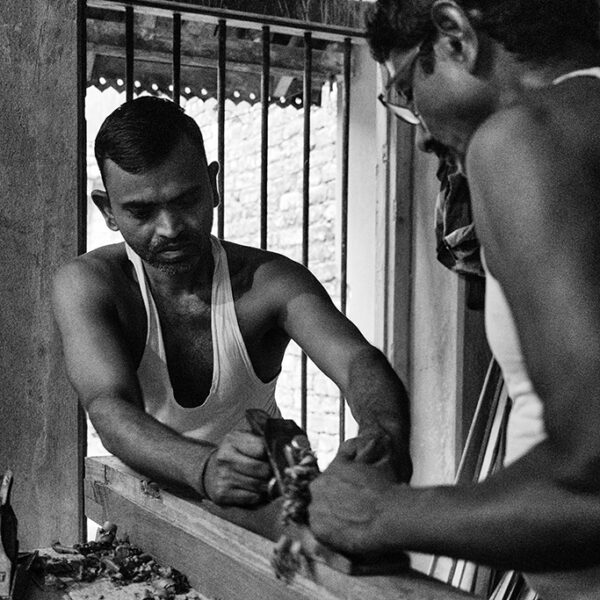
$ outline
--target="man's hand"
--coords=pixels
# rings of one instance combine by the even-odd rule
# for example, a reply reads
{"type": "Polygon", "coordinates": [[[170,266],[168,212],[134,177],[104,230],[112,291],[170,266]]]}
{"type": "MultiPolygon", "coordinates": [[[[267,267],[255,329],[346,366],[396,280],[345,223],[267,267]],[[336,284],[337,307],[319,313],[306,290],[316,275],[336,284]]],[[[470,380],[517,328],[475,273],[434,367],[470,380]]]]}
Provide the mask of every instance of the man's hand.
{"type": "Polygon", "coordinates": [[[408,439],[403,435],[396,423],[391,418],[387,423],[387,428],[384,428],[376,419],[376,415],[372,415],[368,423],[360,425],[358,435],[353,442],[357,444],[357,452],[359,456],[362,455],[360,448],[362,444],[370,443],[374,439],[380,439],[379,444],[388,449],[389,455],[387,459],[395,477],[395,481],[399,483],[408,483],[412,477],[413,469],[412,460],[410,455],[408,439]]]}
{"type": "Polygon", "coordinates": [[[225,436],[218,448],[214,451],[208,460],[204,474],[204,488],[210,500],[220,505],[230,505],[249,506],[258,504],[265,501],[269,481],[273,475],[262,438],[246,430],[236,429],[225,436]]]}
{"type": "Polygon", "coordinates": [[[387,551],[386,542],[388,538],[384,517],[387,503],[393,501],[393,491],[397,486],[397,478],[393,464],[389,439],[383,436],[371,437],[361,437],[348,440],[341,445],[337,455],[328,468],[310,486],[312,497],[310,508],[310,526],[316,537],[325,544],[348,554],[367,554],[387,551]]]}

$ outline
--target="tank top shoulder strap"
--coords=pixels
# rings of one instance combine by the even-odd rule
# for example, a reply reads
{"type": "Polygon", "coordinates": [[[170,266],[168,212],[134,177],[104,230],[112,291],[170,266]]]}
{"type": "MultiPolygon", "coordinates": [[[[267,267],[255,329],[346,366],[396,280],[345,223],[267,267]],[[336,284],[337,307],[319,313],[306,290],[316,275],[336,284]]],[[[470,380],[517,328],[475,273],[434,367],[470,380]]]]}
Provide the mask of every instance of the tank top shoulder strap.
{"type": "Polygon", "coordinates": [[[214,303],[215,299],[218,305],[227,305],[233,302],[233,295],[228,264],[227,255],[223,246],[218,238],[211,236],[211,242],[214,265],[212,298],[214,303]]]}
{"type": "Polygon", "coordinates": [[[594,77],[600,79],[600,66],[594,67],[572,71],[561,76],[560,76],[553,80],[553,85],[556,85],[573,78],[580,77],[594,77]]]}
{"type": "Polygon", "coordinates": [[[218,365],[222,370],[225,361],[232,361],[232,352],[237,355],[237,359],[242,361],[251,379],[257,379],[239,326],[235,307],[227,255],[222,243],[216,237],[211,236],[213,256],[215,262],[212,295],[212,320],[215,369],[218,365]]]}
{"type": "Polygon", "coordinates": [[[146,312],[147,320],[146,346],[152,347],[162,359],[166,360],[166,356],[158,313],[145,273],[141,258],[125,243],[125,247],[127,255],[134,268],[140,289],[146,312]]]}

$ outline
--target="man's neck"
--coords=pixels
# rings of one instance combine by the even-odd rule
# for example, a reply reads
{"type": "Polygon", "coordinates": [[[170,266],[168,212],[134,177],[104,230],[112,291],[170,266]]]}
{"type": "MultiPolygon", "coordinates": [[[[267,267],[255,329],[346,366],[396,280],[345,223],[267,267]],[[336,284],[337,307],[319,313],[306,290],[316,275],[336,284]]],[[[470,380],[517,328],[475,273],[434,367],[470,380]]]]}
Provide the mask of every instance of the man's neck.
{"type": "MultiPolygon", "coordinates": [[[[491,89],[499,90],[496,100],[492,98],[490,115],[501,110],[518,104],[524,95],[535,90],[550,87],[555,79],[570,72],[600,65],[600,55],[595,49],[576,47],[559,59],[549,60],[542,64],[520,61],[512,54],[502,49],[496,51],[494,70],[489,81],[491,89]]],[[[459,166],[463,172],[470,141],[478,126],[467,131],[462,138],[467,141],[462,146],[458,145],[457,159],[459,166]]]]}
{"type": "Polygon", "coordinates": [[[502,94],[499,99],[498,109],[515,104],[522,94],[535,90],[551,86],[555,79],[570,72],[600,65],[600,57],[597,51],[592,48],[575,47],[568,50],[562,57],[546,61],[542,64],[519,61],[512,55],[506,53],[503,60],[499,61],[496,73],[502,94]]]}

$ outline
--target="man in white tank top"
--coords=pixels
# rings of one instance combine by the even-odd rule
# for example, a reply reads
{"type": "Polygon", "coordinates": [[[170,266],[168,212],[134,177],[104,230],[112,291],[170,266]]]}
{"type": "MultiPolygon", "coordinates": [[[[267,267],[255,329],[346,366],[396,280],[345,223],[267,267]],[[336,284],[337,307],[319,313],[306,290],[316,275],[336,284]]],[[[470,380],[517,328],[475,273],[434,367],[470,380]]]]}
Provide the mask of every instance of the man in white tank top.
{"type": "Polygon", "coordinates": [[[471,187],[475,227],[481,242],[487,270],[486,326],[490,344],[502,368],[514,406],[508,430],[506,468],[478,485],[417,489],[386,482],[377,470],[342,453],[312,487],[311,526],[322,540],[346,551],[411,550],[463,558],[501,568],[528,572],[531,584],[544,600],[600,599],[600,78],[599,5],[594,0],[378,0],[367,20],[367,35],[375,59],[386,66],[390,80],[381,99],[393,114],[419,128],[424,146],[433,139],[446,146],[465,171],[471,187]],[[327,508],[342,492],[348,500],[335,514],[327,508]]]}
{"type": "Polygon", "coordinates": [[[109,228],[121,232],[126,242],[94,250],[65,265],[55,277],[53,299],[56,319],[61,332],[68,375],[106,449],[138,471],[160,482],[183,484],[220,504],[250,505],[265,501],[267,484],[272,475],[261,439],[250,432],[244,417],[246,408],[260,408],[272,415],[280,415],[275,400],[275,386],[286,347],[292,338],[340,388],[359,424],[360,440],[379,436],[394,448],[394,477],[406,482],[411,472],[408,444],[409,421],[405,390],[387,361],[334,306],[324,289],[304,267],[280,255],[212,238],[213,212],[219,201],[216,186],[217,163],[207,163],[201,132],[196,123],[171,101],[145,97],[124,104],[107,118],[97,136],[95,149],[106,190],[91,193],[109,228]]]}

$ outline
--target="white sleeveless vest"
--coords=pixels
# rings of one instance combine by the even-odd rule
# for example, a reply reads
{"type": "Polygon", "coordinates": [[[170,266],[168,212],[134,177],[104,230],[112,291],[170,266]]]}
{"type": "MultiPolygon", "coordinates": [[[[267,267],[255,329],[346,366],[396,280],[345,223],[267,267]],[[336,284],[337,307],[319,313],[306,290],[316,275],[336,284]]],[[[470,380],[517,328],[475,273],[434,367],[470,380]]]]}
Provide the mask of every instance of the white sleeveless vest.
{"type": "Polygon", "coordinates": [[[276,378],[264,384],[255,373],[240,331],[234,305],[226,253],[219,240],[211,236],[211,244],[214,263],[211,303],[211,321],[213,352],[213,375],[209,395],[199,407],[185,408],[176,402],[169,376],[161,327],[158,314],[140,257],[126,244],[127,256],[134,266],[146,310],[147,320],[147,331],[145,349],[137,371],[146,412],[164,424],[186,436],[218,444],[227,433],[245,420],[245,410],[249,408],[261,408],[273,416],[280,416],[275,399],[276,378]]]}

